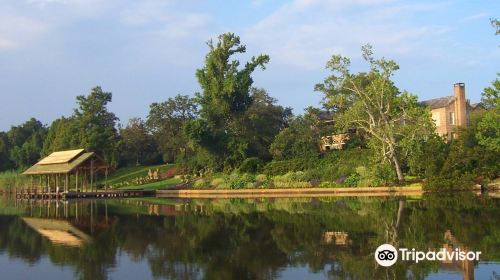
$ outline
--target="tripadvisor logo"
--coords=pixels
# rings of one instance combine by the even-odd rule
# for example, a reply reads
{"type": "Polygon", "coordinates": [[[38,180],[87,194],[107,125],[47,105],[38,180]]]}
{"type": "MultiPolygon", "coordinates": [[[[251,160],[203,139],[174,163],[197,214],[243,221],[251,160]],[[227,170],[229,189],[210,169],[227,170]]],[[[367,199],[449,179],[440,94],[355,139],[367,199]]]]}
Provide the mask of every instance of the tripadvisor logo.
{"type": "Polygon", "coordinates": [[[379,265],[386,267],[392,266],[397,260],[398,256],[398,252],[397,252],[396,248],[389,244],[383,244],[378,247],[375,252],[375,259],[379,265]]]}
{"type": "Polygon", "coordinates": [[[389,244],[383,244],[378,247],[375,252],[375,259],[379,265],[386,267],[392,266],[398,259],[398,250],[401,261],[412,261],[416,263],[424,260],[437,261],[478,261],[481,251],[463,251],[459,248],[449,251],[444,248],[438,251],[430,251],[426,252],[413,249],[401,248],[397,249],[393,246],[389,244]]]}

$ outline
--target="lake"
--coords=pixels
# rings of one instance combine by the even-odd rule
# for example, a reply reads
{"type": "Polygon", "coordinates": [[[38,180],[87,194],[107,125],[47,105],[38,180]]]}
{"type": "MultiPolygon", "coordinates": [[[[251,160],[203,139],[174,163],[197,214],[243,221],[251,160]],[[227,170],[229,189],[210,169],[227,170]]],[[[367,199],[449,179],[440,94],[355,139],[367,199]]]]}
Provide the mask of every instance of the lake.
{"type": "Polygon", "coordinates": [[[0,279],[268,279],[500,279],[500,199],[466,192],[457,194],[428,194],[412,197],[339,197],[276,199],[193,199],[142,198],[109,200],[56,202],[23,202],[0,197],[0,279]],[[398,261],[391,267],[378,266],[374,256],[376,248],[384,242],[419,251],[442,250],[481,251],[479,261],[398,261]]]}

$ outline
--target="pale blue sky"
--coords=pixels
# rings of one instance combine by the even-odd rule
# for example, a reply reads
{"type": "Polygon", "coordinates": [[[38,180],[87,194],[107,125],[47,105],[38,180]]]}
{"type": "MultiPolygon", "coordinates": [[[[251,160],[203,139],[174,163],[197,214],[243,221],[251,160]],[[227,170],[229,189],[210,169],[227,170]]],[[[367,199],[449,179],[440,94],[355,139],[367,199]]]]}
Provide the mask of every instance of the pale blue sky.
{"type": "Polygon", "coordinates": [[[164,100],[179,93],[192,94],[199,89],[193,73],[202,65],[207,49],[205,42],[223,32],[234,32],[240,36],[248,51],[242,59],[262,53],[270,54],[271,60],[266,71],[256,71],[254,86],[266,88],[283,105],[293,107],[296,114],[309,105],[317,106],[322,96],[312,90],[327,74],[323,67],[332,54],[339,53],[353,58],[353,69],[360,71],[367,68],[360,56],[360,45],[372,43],[376,55],[394,59],[401,67],[395,78],[398,86],[418,95],[422,99],[451,95],[453,82],[465,82],[467,97],[474,102],[479,101],[482,89],[490,84],[500,70],[500,36],[494,36],[494,30],[489,23],[489,17],[500,18],[500,1],[441,1],[365,0],[295,0],[289,1],[255,0],[251,1],[99,0],[0,0],[0,131],[35,117],[48,124],[57,117],[70,114],[75,106],[75,96],[88,93],[93,86],[100,85],[105,90],[113,92],[113,101],[109,108],[125,123],[132,116],[146,117],[150,103],[164,100]]]}

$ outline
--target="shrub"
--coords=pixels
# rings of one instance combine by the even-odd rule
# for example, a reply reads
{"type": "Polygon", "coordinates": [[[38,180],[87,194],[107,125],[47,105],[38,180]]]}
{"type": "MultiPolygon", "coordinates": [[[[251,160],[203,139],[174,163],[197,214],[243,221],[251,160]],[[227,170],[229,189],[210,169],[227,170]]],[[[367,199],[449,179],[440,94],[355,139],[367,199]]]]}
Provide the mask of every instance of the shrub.
{"type": "Polygon", "coordinates": [[[352,173],[345,179],[344,184],[351,187],[356,187],[360,180],[360,175],[356,173],[352,173]]]}
{"type": "Polygon", "coordinates": [[[375,186],[388,185],[393,183],[396,182],[397,177],[395,173],[394,169],[390,164],[386,163],[382,164],[379,164],[374,167],[373,174],[373,183],[375,186]]]}
{"type": "Polygon", "coordinates": [[[255,181],[261,182],[265,182],[269,180],[267,175],[263,174],[258,174],[260,175],[257,175],[255,179],[257,180],[255,181]]]}
{"type": "Polygon", "coordinates": [[[343,186],[335,182],[331,181],[324,181],[320,183],[318,187],[323,188],[339,187],[343,186]]]}
{"type": "Polygon", "coordinates": [[[206,188],[210,186],[209,182],[208,181],[208,180],[203,179],[199,179],[195,181],[193,185],[194,188],[206,188]]]}
{"type": "Polygon", "coordinates": [[[225,179],[220,177],[216,177],[218,178],[213,178],[210,183],[210,184],[212,187],[216,187],[220,185],[225,183],[225,179]]]}
{"type": "Polygon", "coordinates": [[[315,167],[319,159],[315,157],[308,157],[306,158],[299,158],[287,160],[277,161],[272,161],[265,165],[263,169],[264,173],[268,175],[277,175],[284,174],[289,172],[298,171],[303,171],[315,167]]]}
{"type": "Polygon", "coordinates": [[[214,188],[219,189],[229,189],[231,188],[229,184],[225,183],[221,183],[223,184],[220,184],[216,187],[214,188]]]}
{"type": "Polygon", "coordinates": [[[274,180],[273,185],[275,188],[306,188],[311,187],[311,184],[308,182],[299,182],[281,181],[275,181],[274,180]]]}
{"type": "Polygon", "coordinates": [[[250,186],[250,182],[252,185],[255,181],[255,176],[246,173],[244,174],[232,173],[229,177],[228,183],[231,189],[239,189],[244,188],[250,186]]]}
{"type": "Polygon", "coordinates": [[[260,159],[255,157],[251,157],[244,160],[239,167],[239,172],[244,173],[255,173],[261,171],[264,165],[264,163],[260,159]]]}

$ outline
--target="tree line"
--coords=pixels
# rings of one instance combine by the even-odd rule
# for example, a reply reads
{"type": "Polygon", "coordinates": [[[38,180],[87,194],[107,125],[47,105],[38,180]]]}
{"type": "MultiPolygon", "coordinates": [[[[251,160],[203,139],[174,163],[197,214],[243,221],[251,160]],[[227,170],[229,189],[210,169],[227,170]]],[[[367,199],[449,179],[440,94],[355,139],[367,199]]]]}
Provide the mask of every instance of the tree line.
{"type": "MultiPolygon", "coordinates": [[[[328,165],[328,158],[333,158],[331,164],[342,164],[337,160],[343,156],[328,155],[321,151],[319,143],[322,135],[345,132],[354,128],[357,132],[350,137],[345,149],[358,149],[368,161],[352,168],[336,174],[342,181],[348,177],[359,183],[368,174],[372,181],[387,183],[403,183],[407,175],[443,182],[449,179],[454,182],[493,178],[498,174],[498,157],[500,150],[498,95],[500,87],[498,78],[483,93],[483,110],[471,116],[471,125],[461,130],[459,139],[447,142],[436,135],[429,109],[421,106],[415,95],[398,89],[392,80],[392,75],[400,68],[395,61],[382,58],[376,58],[370,45],[363,46],[362,54],[369,67],[369,71],[354,73],[350,71],[350,58],[334,55],[325,66],[332,72],[313,88],[324,96],[322,108],[308,107],[302,115],[293,115],[291,108],[282,107],[265,89],[253,87],[252,73],[258,69],[264,70],[271,59],[266,55],[255,56],[243,63],[234,57],[247,51],[236,34],[226,33],[207,43],[209,49],[203,67],[195,71],[201,91],[192,96],[178,95],[163,102],[151,104],[146,120],[132,117],[124,127],[118,123],[119,119],[107,107],[112,100],[112,93],[103,91],[101,87],[94,87],[89,94],[76,97],[76,107],[72,115],[59,117],[49,127],[34,118],[5,132],[0,132],[0,170],[25,168],[54,151],[81,148],[96,152],[114,166],[141,165],[169,162],[178,163],[191,172],[207,173],[220,172],[263,172],[270,173],[320,169],[328,165]],[[321,116],[326,110],[334,123],[326,125],[321,116]]],[[[323,179],[320,171],[312,174],[311,178],[323,179]]],[[[331,151],[339,154],[344,151],[331,151]]]]}

